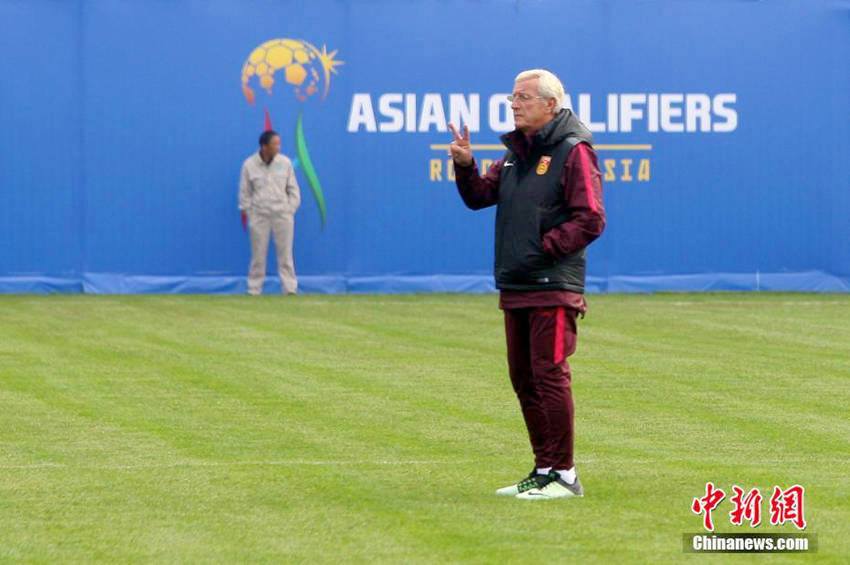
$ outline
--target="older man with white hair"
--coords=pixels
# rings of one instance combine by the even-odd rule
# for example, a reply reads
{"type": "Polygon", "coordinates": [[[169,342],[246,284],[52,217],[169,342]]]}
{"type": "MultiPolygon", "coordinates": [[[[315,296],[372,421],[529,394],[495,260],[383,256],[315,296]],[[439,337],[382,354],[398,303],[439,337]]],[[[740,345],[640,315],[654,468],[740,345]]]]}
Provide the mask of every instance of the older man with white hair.
{"type": "Polygon", "coordinates": [[[508,151],[480,177],[472,155],[468,127],[464,127],[462,136],[451,123],[454,139],[449,148],[455,164],[457,186],[465,205],[474,210],[496,205],[494,278],[500,291],[500,307],[504,312],[510,378],[520,404],[536,461],[530,474],[518,482],[498,490],[496,494],[536,500],[583,496],[584,490],[574,468],[574,405],[571,388],[571,372],[567,359],[576,349],[578,315],[586,313],[585,290],[586,247],[602,233],[605,225],[601,178],[590,132],[570,109],[563,108],[564,89],[560,80],[549,71],[538,69],[519,73],[510,97],[516,129],[501,138],[508,151]]]}

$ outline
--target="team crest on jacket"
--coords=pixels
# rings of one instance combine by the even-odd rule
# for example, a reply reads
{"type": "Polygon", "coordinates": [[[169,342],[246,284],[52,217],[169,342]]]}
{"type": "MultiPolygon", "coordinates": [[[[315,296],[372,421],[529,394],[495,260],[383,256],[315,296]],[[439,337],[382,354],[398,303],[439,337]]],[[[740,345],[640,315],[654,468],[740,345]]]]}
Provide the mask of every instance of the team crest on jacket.
{"type": "Polygon", "coordinates": [[[538,175],[544,175],[548,171],[551,160],[551,156],[542,156],[538,164],[536,171],[538,175]]]}

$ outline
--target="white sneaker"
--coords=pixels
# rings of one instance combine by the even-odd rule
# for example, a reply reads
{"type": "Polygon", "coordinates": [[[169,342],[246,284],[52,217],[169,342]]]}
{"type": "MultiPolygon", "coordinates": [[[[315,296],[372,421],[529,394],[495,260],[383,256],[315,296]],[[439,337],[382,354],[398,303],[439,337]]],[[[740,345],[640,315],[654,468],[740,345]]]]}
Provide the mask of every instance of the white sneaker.
{"type": "Polygon", "coordinates": [[[529,490],[542,487],[551,480],[548,475],[538,474],[534,468],[532,472],[525,478],[513,485],[501,488],[496,491],[496,494],[502,496],[516,496],[529,490]]]}
{"type": "Polygon", "coordinates": [[[551,471],[547,477],[550,479],[546,484],[538,488],[533,488],[517,494],[516,498],[524,500],[546,500],[560,498],[579,497],[583,497],[584,493],[583,487],[577,476],[574,483],[569,484],[564,481],[556,471],[551,471]]]}

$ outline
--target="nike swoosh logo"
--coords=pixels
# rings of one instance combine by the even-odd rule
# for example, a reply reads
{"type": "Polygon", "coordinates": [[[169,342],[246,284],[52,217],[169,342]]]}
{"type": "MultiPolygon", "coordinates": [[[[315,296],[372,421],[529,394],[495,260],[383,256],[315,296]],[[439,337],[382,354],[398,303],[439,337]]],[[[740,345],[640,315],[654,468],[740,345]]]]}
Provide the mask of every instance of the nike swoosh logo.
{"type": "Polygon", "coordinates": [[[512,162],[506,162],[505,164],[504,162],[504,167],[507,167],[512,166],[515,164],[512,162]]]}

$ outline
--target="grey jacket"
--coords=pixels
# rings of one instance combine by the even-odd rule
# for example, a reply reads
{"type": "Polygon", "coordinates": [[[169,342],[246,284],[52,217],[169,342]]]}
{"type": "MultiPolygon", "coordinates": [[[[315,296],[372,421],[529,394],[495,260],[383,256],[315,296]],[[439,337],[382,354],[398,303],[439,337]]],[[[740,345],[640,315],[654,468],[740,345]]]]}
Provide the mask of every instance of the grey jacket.
{"type": "Polygon", "coordinates": [[[257,152],[245,160],[242,166],[239,191],[239,210],[248,213],[295,213],[301,202],[300,192],[293,166],[289,158],[281,154],[276,155],[272,162],[267,165],[257,152]]]}

